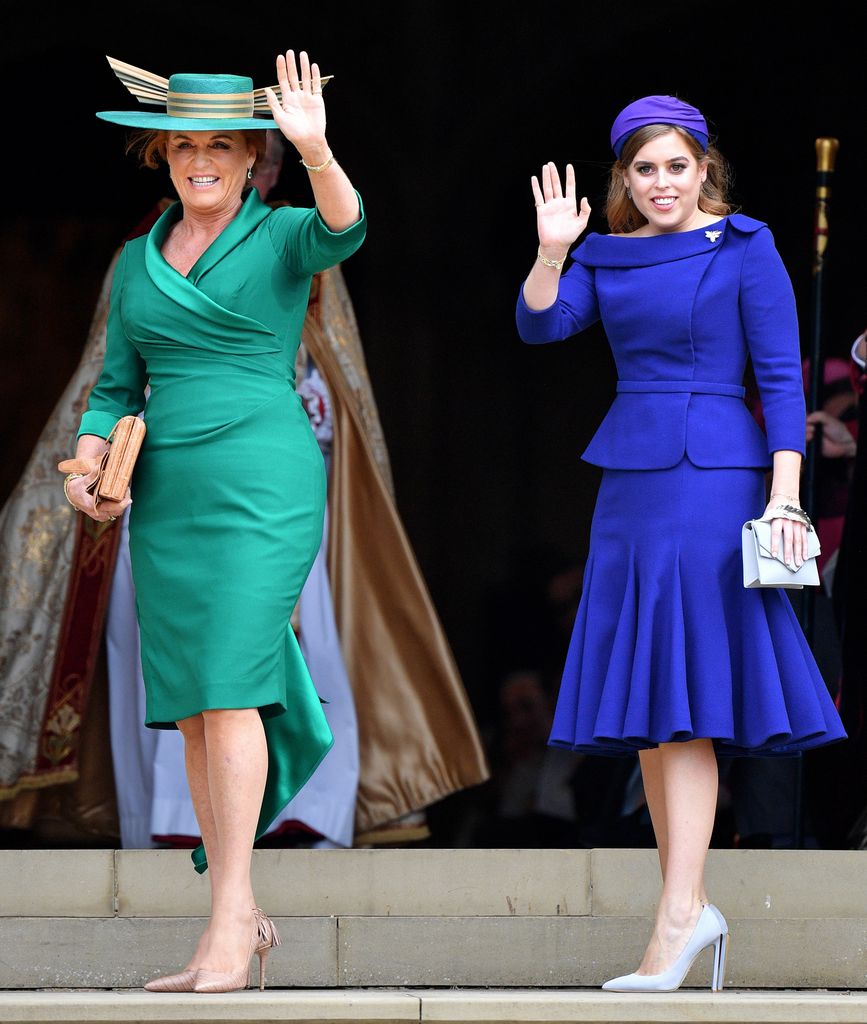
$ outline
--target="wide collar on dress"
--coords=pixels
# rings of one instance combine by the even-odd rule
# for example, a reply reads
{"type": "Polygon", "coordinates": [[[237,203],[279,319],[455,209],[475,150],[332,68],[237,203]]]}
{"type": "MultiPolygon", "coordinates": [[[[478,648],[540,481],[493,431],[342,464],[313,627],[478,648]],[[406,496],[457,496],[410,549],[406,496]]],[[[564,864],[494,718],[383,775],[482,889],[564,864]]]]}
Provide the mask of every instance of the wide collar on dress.
{"type": "Polygon", "coordinates": [[[251,188],[245,196],[240,211],[202,254],[186,276],[182,275],[169,264],[162,254],[161,248],[171,228],[182,214],[181,202],[175,202],[165,210],[148,233],[145,245],[145,263],[148,274],[154,284],[164,295],[190,312],[229,332],[240,330],[246,332],[263,333],[273,338],[275,333],[257,321],[227,309],[210,298],[198,286],[204,274],[227,256],[252,234],[273,210],[260,199],[257,189],[251,188]]]}
{"type": "Polygon", "coordinates": [[[766,225],[742,214],[732,214],[708,226],[688,231],[640,237],[605,235],[591,233],[572,254],[573,259],[587,267],[629,268],[655,265],[674,261],[706,253],[718,248],[724,243],[728,231],[734,229],[746,233],[753,233],[766,225]]]}

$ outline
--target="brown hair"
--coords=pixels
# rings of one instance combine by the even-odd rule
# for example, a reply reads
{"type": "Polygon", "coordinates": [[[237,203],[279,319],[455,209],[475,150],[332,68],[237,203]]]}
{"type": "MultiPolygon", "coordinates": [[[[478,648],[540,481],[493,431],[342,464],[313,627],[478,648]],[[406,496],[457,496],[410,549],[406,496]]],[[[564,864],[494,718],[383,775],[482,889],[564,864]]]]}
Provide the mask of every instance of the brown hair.
{"type": "MultiPolygon", "coordinates": [[[[151,169],[157,169],[161,163],[167,162],[166,153],[169,130],[145,130],[134,131],[130,136],[125,150],[126,154],[133,153],[139,157],[141,166],[151,169]]],[[[265,132],[261,130],[242,131],[247,144],[253,143],[256,151],[254,164],[265,155],[265,132]]]]}
{"type": "Polygon", "coordinates": [[[634,203],[627,195],[624,174],[638,152],[647,142],[673,131],[677,132],[685,141],[692,155],[700,162],[705,162],[707,166],[707,176],[700,189],[698,206],[702,211],[723,217],[731,213],[734,208],[729,201],[728,194],[731,183],[731,174],[729,166],[715,145],[710,144],[706,153],[695,138],[682,128],[666,124],[652,124],[638,129],[627,139],[620,156],[611,169],[605,210],[610,232],[615,233],[631,232],[647,223],[647,219],[640,213],[634,203]]]}

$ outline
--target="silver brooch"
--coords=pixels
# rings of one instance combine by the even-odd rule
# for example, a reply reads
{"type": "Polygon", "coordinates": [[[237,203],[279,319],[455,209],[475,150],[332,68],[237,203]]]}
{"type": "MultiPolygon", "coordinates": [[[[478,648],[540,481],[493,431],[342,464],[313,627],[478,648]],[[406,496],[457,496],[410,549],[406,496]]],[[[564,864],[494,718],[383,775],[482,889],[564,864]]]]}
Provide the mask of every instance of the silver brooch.
{"type": "Polygon", "coordinates": [[[719,238],[722,233],[720,230],[713,231],[707,230],[705,234],[709,241],[714,242],[719,238]]]}

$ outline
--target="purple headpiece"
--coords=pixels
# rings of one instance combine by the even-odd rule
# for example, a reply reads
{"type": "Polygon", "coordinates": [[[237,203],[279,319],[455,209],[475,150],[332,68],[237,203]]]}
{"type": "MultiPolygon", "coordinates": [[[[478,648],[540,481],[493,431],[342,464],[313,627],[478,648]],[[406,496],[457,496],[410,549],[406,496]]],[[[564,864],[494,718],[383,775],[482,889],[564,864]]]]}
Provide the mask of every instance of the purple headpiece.
{"type": "Polygon", "coordinates": [[[672,96],[654,95],[641,98],[626,106],[616,117],[611,130],[611,145],[618,159],[627,140],[637,129],[652,124],[670,124],[683,128],[697,140],[706,152],[708,145],[708,127],[705,119],[698,109],[672,96]]]}

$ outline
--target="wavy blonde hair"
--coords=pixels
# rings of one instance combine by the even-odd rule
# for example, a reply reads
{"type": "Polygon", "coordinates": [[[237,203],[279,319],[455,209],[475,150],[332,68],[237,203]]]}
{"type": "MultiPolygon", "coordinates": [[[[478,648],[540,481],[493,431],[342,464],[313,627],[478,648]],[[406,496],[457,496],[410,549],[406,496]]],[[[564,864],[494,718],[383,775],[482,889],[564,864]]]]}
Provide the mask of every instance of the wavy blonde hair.
{"type": "Polygon", "coordinates": [[[702,211],[724,217],[736,209],[729,201],[728,193],[731,186],[731,172],[729,166],[715,145],[710,144],[706,153],[695,138],[684,129],[666,124],[653,124],[637,129],[626,141],[619,159],[612,165],[604,210],[611,233],[629,233],[646,224],[647,220],[638,210],[634,203],[627,195],[624,174],[642,147],[651,140],[674,131],[682,137],[696,160],[707,164],[707,176],[700,189],[698,206],[702,211]]]}

